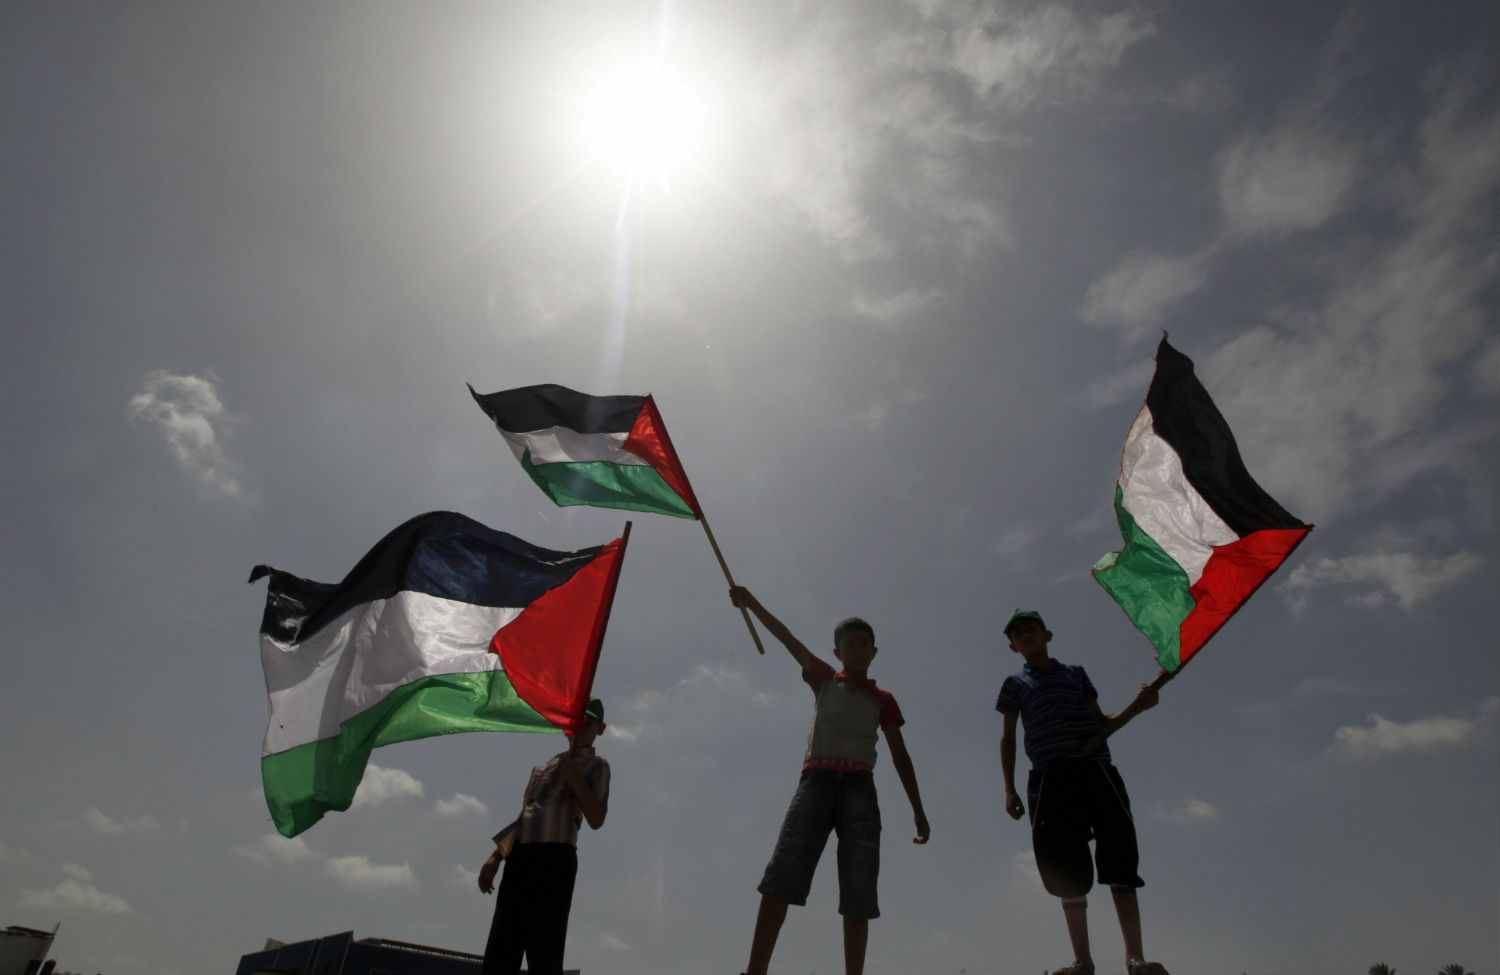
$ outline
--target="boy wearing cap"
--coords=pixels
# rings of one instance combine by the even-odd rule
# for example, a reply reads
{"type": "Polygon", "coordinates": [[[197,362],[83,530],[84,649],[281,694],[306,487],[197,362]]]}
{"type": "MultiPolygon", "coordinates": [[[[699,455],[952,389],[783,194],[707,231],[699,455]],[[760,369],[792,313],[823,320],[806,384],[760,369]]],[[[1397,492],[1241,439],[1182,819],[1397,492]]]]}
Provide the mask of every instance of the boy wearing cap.
{"type": "Polygon", "coordinates": [[[913,810],[917,845],[928,842],[930,829],[919,794],[915,771],[899,727],[905,723],[894,697],[868,677],[868,668],[877,651],[872,626],[862,619],[850,618],[836,626],[834,654],[845,669],[838,671],[812,653],[746,589],[737,586],[729,591],[733,605],[751,610],[771,634],[779,638],[800,666],[803,678],[815,695],[815,713],[799,784],[787,812],[770,861],[758,889],[762,895],[746,975],[765,975],[789,904],[804,906],[818,861],[831,831],[838,832],[839,913],[843,916],[845,975],[862,975],[870,920],[879,916],[877,893],[881,820],[872,773],[876,758],[877,730],[883,731],[896,769],[913,810]]]}
{"type": "Polygon", "coordinates": [[[560,975],[577,867],[577,834],[583,819],[595,830],[601,828],[606,817],[610,782],[610,764],[594,752],[593,742],[605,729],[603,703],[593,698],[585,708],[583,721],[569,737],[569,748],[532,770],[517,820],[493,837],[496,847],[479,871],[478,886],[482,893],[490,894],[502,858],[506,862],[484,958],[482,975],[517,975],[524,952],[531,975],[560,975]]]}
{"type": "Polygon", "coordinates": [[[1099,708],[1097,693],[1082,666],[1064,664],[1049,656],[1048,646],[1053,636],[1036,610],[1015,610],[1003,628],[1011,649],[1026,660],[1021,671],[1005,679],[995,707],[1005,718],[1001,751],[1006,813],[1018,820],[1029,807],[1036,864],[1047,891],[1060,898],[1075,957],[1073,964],[1054,970],[1053,975],[1094,975],[1087,925],[1086,896],[1093,884],[1096,864],[1099,883],[1110,887],[1125,941],[1128,975],[1167,975],[1160,963],[1145,961],[1136,889],[1144,885],[1137,873],[1138,845],[1124,781],[1112,763],[1103,739],[1158,702],[1156,690],[1144,686],[1130,705],[1112,717],[1099,708]],[[1018,717],[1025,731],[1025,750],[1031,764],[1024,807],[1015,787],[1016,725],[1018,717]],[[1092,862],[1088,845],[1091,838],[1096,842],[1092,862]]]}

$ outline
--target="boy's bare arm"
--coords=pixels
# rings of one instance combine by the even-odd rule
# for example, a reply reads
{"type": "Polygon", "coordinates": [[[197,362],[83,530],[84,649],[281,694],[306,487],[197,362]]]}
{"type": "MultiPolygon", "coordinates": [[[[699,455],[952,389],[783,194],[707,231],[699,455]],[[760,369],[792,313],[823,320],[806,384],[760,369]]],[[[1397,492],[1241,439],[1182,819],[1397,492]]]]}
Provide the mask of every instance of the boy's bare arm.
{"type": "Polygon", "coordinates": [[[923,806],[917,781],[914,765],[905,744],[899,726],[892,724],[883,728],[893,763],[913,810],[916,835],[913,842],[920,845],[927,843],[930,836],[930,827],[923,806]]]}
{"type": "Polygon", "coordinates": [[[1139,714],[1156,706],[1159,700],[1158,690],[1149,685],[1142,685],[1135,699],[1121,711],[1112,716],[1105,714],[1100,707],[1097,697],[1092,699],[1092,707],[1104,726],[1104,737],[1112,735],[1139,714]]]}
{"type": "Polygon", "coordinates": [[[750,610],[760,621],[764,627],[784,645],[793,657],[804,670],[821,662],[802,642],[796,638],[782,622],[767,610],[746,587],[737,586],[730,589],[730,600],[736,607],[750,610]]]}
{"type": "Polygon", "coordinates": [[[1003,714],[1004,726],[1001,744],[1001,758],[1006,812],[1014,819],[1020,819],[1024,812],[1024,806],[1015,788],[1016,730],[1018,711],[1003,714]]]}

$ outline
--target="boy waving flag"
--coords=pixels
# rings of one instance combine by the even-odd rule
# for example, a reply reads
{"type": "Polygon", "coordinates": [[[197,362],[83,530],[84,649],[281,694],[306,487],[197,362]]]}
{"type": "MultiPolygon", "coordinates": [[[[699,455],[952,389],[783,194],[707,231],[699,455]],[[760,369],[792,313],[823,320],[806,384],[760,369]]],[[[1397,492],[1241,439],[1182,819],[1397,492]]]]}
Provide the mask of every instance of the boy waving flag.
{"type": "Polygon", "coordinates": [[[339,584],[314,582],[263,565],[254,567],[249,581],[270,576],[261,631],[261,649],[270,709],[261,762],[265,798],[278,831],[291,838],[316,823],[326,812],[348,810],[373,748],[398,742],[467,731],[574,732],[582,726],[629,533],[602,546],[572,552],[543,549],[453,512],[433,512],[410,519],[380,540],[339,584]]]}
{"type": "Polygon", "coordinates": [[[1290,514],[1257,484],[1246,469],[1229,426],[1194,373],[1193,363],[1162,338],[1157,351],[1155,373],[1144,404],[1127,434],[1115,496],[1114,509],[1125,544],[1122,550],[1107,554],[1093,566],[1093,575],[1155,647],[1164,681],[1184,666],[1289,556],[1313,528],[1290,514]]]}
{"type": "MultiPolygon", "coordinates": [[[[538,384],[483,395],[468,387],[475,401],[495,425],[530,478],[559,506],[585,505],[663,514],[699,520],[729,585],[736,585],[651,395],[588,395],[557,384],[538,384]]],[[[763,654],[764,648],[747,610],[741,612],[758,651],[763,654]]]]}

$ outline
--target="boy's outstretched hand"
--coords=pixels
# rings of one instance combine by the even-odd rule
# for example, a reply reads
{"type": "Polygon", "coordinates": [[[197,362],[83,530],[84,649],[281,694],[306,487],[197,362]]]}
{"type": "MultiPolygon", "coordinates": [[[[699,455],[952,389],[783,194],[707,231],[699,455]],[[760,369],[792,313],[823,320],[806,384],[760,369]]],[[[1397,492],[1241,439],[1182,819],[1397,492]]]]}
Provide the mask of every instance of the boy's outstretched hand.
{"type": "Polygon", "coordinates": [[[1150,684],[1142,685],[1135,699],[1135,708],[1137,712],[1148,710],[1156,706],[1159,702],[1159,691],[1150,684]]]}
{"type": "Polygon", "coordinates": [[[755,598],[747,588],[742,586],[734,586],[729,589],[730,602],[737,608],[748,609],[754,604],[755,598]]]}
{"type": "Polygon", "coordinates": [[[914,838],[913,843],[919,845],[924,845],[929,841],[931,831],[929,823],[924,813],[919,812],[915,816],[915,826],[917,835],[914,838]]]}

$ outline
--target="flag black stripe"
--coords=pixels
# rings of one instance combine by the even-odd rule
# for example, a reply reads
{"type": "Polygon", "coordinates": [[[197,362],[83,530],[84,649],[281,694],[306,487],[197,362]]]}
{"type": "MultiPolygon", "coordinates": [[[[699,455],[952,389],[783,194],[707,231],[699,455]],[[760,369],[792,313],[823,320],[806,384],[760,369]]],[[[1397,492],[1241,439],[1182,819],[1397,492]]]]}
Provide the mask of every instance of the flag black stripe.
{"type": "Polygon", "coordinates": [[[1178,455],[1189,483],[1234,532],[1242,537],[1259,530],[1306,527],[1258,485],[1245,467],[1230,427],[1194,373],[1193,362],[1173,347],[1163,337],[1156,354],[1156,369],[1146,400],[1152,416],[1154,430],[1178,455]]]}
{"type": "Polygon", "coordinates": [[[479,394],[469,387],[476,402],[502,431],[521,433],[561,426],[583,433],[629,433],[645,402],[646,396],[592,396],[555,384],[541,384],[487,394],[479,394]]]}
{"type": "Polygon", "coordinates": [[[412,591],[476,605],[499,607],[524,607],[564,583],[601,553],[600,546],[571,552],[543,549],[455,512],[432,512],[415,517],[389,533],[366,554],[340,584],[328,584],[305,579],[264,565],[254,567],[249,581],[270,575],[261,632],[284,642],[298,642],[310,636],[358,605],[412,591]]]}

